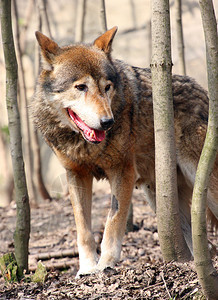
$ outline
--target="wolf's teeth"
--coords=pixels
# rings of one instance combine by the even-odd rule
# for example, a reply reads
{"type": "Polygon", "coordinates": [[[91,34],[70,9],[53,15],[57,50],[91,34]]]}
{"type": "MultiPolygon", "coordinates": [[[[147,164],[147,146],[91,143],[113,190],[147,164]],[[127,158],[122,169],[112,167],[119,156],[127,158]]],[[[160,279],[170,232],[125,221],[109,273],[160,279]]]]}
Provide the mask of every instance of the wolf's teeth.
{"type": "Polygon", "coordinates": [[[93,138],[95,137],[94,132],[94,130],[92,130],[90,134],[90,137],[93,138]]]}

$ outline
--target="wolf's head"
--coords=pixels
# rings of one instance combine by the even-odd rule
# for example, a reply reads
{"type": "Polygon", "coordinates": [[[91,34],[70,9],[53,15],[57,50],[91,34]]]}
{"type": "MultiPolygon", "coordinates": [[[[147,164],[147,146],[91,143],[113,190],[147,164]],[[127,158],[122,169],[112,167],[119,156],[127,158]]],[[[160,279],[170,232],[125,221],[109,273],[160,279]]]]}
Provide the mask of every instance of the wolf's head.
{"type": "Polygon", "coordinates": [[[81,133],[86,140],[92,143],[98,143],[104,140],[105,136],[105,131],[111,128],[114,122],[113,114],[111,108],[111,103],[116,85],[116,80],[117,74],[110,57],[112,42],[117,30],[116,26],[96,39],[93,44],[87,45],[78,45],[59,47],[57,43],[47,37],[40,32],[36,32],[36,37],[41,48],[42,58],[42,69],[39,80],[41,92],[43,95],[43,100],[50,106],[52,110],[55,110],[60,122],[70,127],[76,132],[81,133]]]}

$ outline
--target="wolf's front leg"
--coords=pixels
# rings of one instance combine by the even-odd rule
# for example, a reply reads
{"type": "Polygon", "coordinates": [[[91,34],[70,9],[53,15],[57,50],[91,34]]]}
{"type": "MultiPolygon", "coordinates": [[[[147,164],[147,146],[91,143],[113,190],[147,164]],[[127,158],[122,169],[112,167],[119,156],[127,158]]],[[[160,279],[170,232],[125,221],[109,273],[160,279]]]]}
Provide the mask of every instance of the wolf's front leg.
{"type": "Polygon", "coordinates": [[[76,225],[77,231],[77,241],[79,253],[80,268],[77,276],[81,274],[88,274],[92,272],[95,268],[97,263],[97,259],[96,246],[91,230],[91,215],[92,193],[92,183],[93,179],[91,175],[85,172],[85,174],[76,174],[75,172],[67,171],[67,176],[69,188],[70,196],[73,208],[76,225]]]}
{"type": "Polygon", "coordinates": [[[111,186],[111,207],[108,216],[106,224],[103,238],[101,246],[101,256],[97,268],[98,270],[102,270],[108,267],[114,267],[117,262],[119,261],[120,257],[122,241],[125,232],[128,213],[135,181],[135,172],[133,164],[128,164],[119,169],[119,167],[115,170],[111,170],[109,178],[111,186]]]}

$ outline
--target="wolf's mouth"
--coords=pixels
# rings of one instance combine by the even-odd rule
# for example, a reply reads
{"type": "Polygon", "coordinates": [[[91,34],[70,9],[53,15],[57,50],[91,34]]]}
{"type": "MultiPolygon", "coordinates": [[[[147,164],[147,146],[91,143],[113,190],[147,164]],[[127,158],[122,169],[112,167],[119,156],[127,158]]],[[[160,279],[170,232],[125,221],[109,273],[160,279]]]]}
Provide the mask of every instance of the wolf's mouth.
{"type": "Polygon", "coordinates": [[[81,120],[79,116],[69,108],[67,108],[67,110],[68,114],[71,119],[82,132],[83,135],[85,139],[92,143],[98,143],[102,142],[105,138],[105,131],[94,129],[91,128],[81,120]]]}

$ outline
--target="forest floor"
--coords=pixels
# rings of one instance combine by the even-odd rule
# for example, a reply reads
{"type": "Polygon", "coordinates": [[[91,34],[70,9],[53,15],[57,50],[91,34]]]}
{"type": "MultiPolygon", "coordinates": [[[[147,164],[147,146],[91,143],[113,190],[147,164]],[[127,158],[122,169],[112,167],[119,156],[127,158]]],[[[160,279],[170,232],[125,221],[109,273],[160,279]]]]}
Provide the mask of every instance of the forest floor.
{"type": "MultiPolygon", "coordinates": [[[[5,283],[3,278],[0,274],[0,300],[11,299],[36,299],[40,300],[55,299],[204,299],[196,274],[193,263],[180,264],[176,263],[164,263],[161,254],[157,231],[156,217],[146,203],[142,194],[138,191],[133,198],[135,231],[125,235],[120,263],[113,269],[109,269],[104,272],[75,279],[79,267],[78,254],[76,243],[76,231],[72,209],[68,197],[43,203],[37,208],[31,208],[31,229],[29,265],[32,271],[35,267],[38,261],[44,255],[48,259],[41,262],[48,267],[48,273],[44,284],[40,284],[23,281],[19,283],[5,283]],[[64,255],[67,250],[72,252],[68,256],[60,258],[51,258],[55,252],[64,255]]],[[[8,208],[0,208],[0,255],[10,251],[14,251],[13,236],[16,218],[16,208],[13,202],[8,208]]],[[[93,209],[93,230],[95,239],[99,249],[110,200],[109,191],[99,191],[94,194],[93,209]]],[[[210,239],[217,243],[216,237],[210,235],[210,239]]],[[[214,264],[218,269],[218,260],[214,259],[214,264]]]]}

